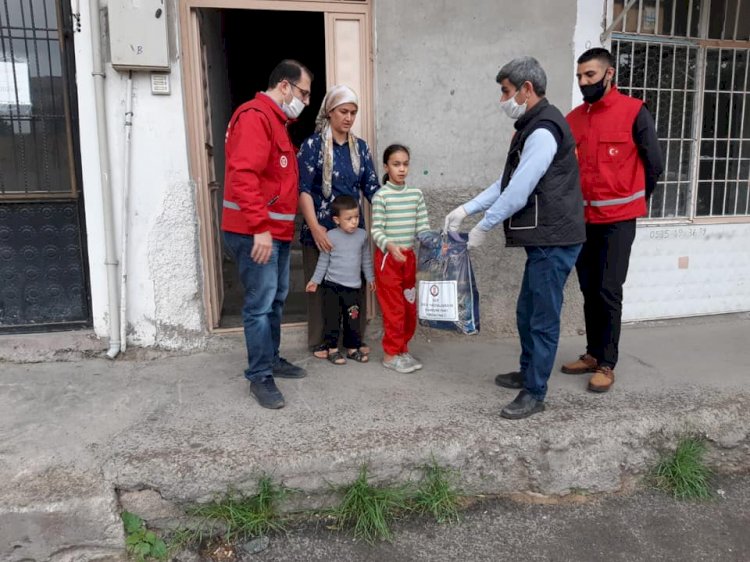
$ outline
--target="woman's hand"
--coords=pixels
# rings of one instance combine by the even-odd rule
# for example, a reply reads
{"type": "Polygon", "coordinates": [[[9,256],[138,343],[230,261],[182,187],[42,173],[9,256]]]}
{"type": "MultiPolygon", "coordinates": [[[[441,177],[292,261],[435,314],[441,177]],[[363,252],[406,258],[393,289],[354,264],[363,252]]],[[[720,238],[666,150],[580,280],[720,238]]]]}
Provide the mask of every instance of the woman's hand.
{"type": "Polygon", "coordinates": [[[324,227],[319,224],[314,225],[316,226],[311,226],[310,228],[312,236],[319,251],[323,252],[328,253],[333,249],[333,245],[332,245],[328,236],[328,232],[325,227],[324,227]]]}
{"type": "Polygon", "coordinates": [[[406,258],[403,253],[401,247],[389,242],[386,247],[387,252],[392,255],[394,259],[398,262],[402,263],[406,261],[406,258]]]}
{"type": "Polygon", "coordinates": [[[306,286],[306,292],[312,293],[316,292],[317,288],[318,288],[318,284],[312,281],[310,281],[306,286]]]}

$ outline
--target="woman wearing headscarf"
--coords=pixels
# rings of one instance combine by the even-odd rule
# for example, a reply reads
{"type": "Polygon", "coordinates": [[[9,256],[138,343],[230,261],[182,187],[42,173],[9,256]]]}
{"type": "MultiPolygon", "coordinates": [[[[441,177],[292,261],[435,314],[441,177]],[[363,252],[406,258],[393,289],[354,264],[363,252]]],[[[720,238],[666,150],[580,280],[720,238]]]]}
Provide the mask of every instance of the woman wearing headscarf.
{"type": "MultiPolygon", "coordinates": [[[[336,196],[349,195],[360,201],[363,194],[369,202],[380,187],[369,147],[365,141],[355,136],[351,131],[357,115],[359,104],[357,95],[349,86],[337,85],[330,88],[323,100],[316,121],[316,132],[303,142],[298,155],[300,179],[300,197],[299,206],[304,218],[300,238],[303,248],[303,266],[305,279],[310,279],[315,269],[320,252],[328,252],[333,248],[326,232],[335,227],[331,215],[331,203],[336,196]]],[[[316,357],[325,358],[329,349],[323,342],[323,312],[320,292],[308,293],[308,345],[316,357]]],[[[360,227],[365,229],[364,214],[360,208],[360,227]]],[[[363,295],[361,303],[367,302],[363,295]]],[[[363,345],[363,351],[370,351],[363,345]]]]}

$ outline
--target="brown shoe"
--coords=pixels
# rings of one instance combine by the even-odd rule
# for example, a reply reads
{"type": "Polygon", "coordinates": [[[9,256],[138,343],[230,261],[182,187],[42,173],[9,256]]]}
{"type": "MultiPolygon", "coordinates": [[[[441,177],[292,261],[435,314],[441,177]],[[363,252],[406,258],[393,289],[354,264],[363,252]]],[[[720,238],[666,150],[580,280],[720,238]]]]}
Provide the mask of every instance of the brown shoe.
{"type": "Polygon", "coordinates": [[[565,364],[561,367],[561,372],[568,374],[582,374],[597,371],[598,362],[596,358],[587,353],[585,353],[579,357],[579,359],[571,363],[565,364]]]}
{"type": "Polygon", "coordinates": [[[615,372],[609,367],[598,367],[588,383],[588,390],[594,392],[602,393],[608,391],[613,384],[615,379],[615,372]]]}

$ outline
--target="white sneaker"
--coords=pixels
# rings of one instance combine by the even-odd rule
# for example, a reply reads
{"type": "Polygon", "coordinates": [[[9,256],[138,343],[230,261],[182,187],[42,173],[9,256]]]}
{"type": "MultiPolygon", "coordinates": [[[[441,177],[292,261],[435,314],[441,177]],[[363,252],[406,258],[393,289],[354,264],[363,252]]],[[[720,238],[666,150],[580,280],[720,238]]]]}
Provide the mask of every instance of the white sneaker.
{"type": "Polygon", "coordinates": [[[418,370],[423,368],[423,364],[417,359],[409,353],[407,353],[409,352],[401,354],[401,355],[408,363],[414,366],[415,370],[418,370]]]}
{"type": "Polygon", "coordinates": [[[416,370],[415,366],[401,355],[396,355],[398,356],[394,356],[392,360],[387,362],[383,360],[382,364],[385,368],[389,369],[405,374],[413,372],[416,370]]]}

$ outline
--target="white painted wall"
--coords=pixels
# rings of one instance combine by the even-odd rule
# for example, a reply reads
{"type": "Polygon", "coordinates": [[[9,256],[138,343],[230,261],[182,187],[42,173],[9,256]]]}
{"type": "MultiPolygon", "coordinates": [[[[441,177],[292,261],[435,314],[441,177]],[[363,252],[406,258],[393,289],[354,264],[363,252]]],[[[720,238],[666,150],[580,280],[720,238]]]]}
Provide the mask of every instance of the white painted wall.
{"type": "MultiPolygon", "coordinates": [[[[130,344],[171,348],[188,348],[200,345],[204,331],[194,187],[189,178],[180,67],[176,57],[177,17],[176,2],[167,2],[171,42],[171,96],[155,96],[150,93],[150,73],[134,73],[134,119],[132,142],[128,254],[128,340],[130,344]]],[[[80,2],[82,29],[75,37],[82,171],[85,201],[94,329],[99,336],[106,337],[108,312],[100,176],[95,115],[88,2],[80,2]]],[[[123,140],[126,74],[119,73],[106,63],[106,91],[113,192],[118,252],[121,245],[123,140]]]]}
{"type": "Polygon", "coordinates": [[[609,39],[603,46],[600,40],[602,29],[602,22],[605,16],[605,6],[606,8],[607,26],[611,22],[612,0],[579,0],[577,4],[577,10],[576,23],[573,40],[574,55],[573,59],[572,80],[572,107],[580,105],[583,101],[575,76],[577,57],[589,48],[599,47],[611,48],[609,39]]]}
{"type": "Polygon", "coordinates": [[[637,231],[624,295],[623,321],[646,320],[745,311],[750,309],[750,224],[685,225],[673,226],[641,226],[637,231]]]}

